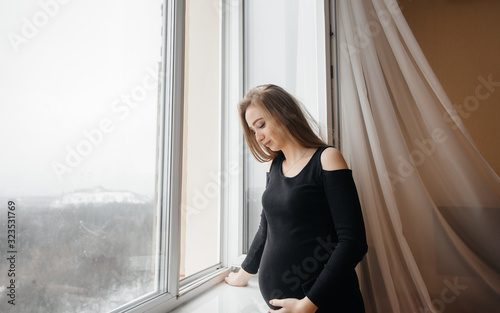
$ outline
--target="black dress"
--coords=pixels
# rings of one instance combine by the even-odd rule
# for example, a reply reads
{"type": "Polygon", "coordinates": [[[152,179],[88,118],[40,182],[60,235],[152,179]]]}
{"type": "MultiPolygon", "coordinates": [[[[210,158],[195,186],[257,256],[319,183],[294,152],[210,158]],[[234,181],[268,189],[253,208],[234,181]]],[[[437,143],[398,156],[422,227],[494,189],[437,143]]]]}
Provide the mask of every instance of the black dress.
{"type": "Polygon", "coordinates": [[[241,267],[249,273],[254,274],[259,270],[259,285],[262,296],[271,309],[280,309],[269,304],[269,300],[274,299],[294,298],[301,299],[306,295],[318,308],[317,313],[333,312],[337,313],[346,312],[353,313],[364,312],[363,300],[359,288],[357,276],[354,269],[367,251],[366,237],[361,209],[351,170],[347,169],[328,171],[321,168],[320,157],[326,146],[318,148],[301,172],[293,177],[287,177],[282,174],[282,163],[285,157],[282,153],[272,161],[270,170],[267,174],[266,188],[262,197],[263,208],[259,228],[241,267]]]}

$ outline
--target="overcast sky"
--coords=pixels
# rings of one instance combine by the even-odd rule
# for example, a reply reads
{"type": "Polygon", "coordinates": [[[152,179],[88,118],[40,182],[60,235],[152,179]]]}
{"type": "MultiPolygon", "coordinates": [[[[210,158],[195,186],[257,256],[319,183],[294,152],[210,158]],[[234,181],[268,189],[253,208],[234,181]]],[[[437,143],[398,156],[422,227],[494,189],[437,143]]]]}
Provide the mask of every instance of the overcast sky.
{"type": "Polygon", "coordinates": [[[0,195],[6,197],[29,195],[58,195],[63,192],[100,185],[108,189],[128,190],[147,195],[153,195],[155,173],[157,94],[155,73],[160,59],[161,1],[69,1],[66,5],[55,1],[0,1],[0,195]],[[40,3],[53,3],[44,8],[40,3]]]}

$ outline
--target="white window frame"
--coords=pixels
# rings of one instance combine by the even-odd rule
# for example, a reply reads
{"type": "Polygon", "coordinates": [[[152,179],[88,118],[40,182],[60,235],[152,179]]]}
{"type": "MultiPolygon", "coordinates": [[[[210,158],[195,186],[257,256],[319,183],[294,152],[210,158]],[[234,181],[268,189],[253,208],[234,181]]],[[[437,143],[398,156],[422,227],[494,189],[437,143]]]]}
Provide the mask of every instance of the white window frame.
{"type": "Polygon", "coordinates": [[[221,167],[224,173],[228,174],[228,184],[221,198],[222,214],[222,234],[221,248],[223,264],[230,269],[240,266],[245,256],[243,252],[243,238],[244,218],[243,214],[244,188],[244,158],[243,154],[245,143],[240,123],[237,106],[238,102],[242,99],[244,90],[243,71],[244,67],[243,48],[243,16],[244,0],[220,0],[221,13],[222,49],[221,61],[222,67],[222,92],[221,97],[224,108],[221,120],[226,128],[222,129],[223,146],[222,161],[221,167]],[[237,167],[238,174],[233,175],[237,167]]]}
{"type": "Polygon", "coordinates": [[[243,59],[242,38],[243,0],[218,0],[213,3],[218,6],[220,15],[221,52],[220,56],[221,72],[221,128],[220,132],[221,140],[220,164],[222,173],[226,173],[227,180],[226,188],[221,188],[220,193],[221,205],[220,209],[221,227],[220,240],[221,264],[215,265],[182,281],[178,279],[180,267],[180,224],[182,164],[182,154],[184,54],[185,1],[165,0],[163,8],[163,13],[165,24],[163,31],[164,52],[161,70],[166,75],[161,75],[160,108],[159,143],[158,147],[162,171],[158,173],[160,183],[158,192],[160,196],[157,204],[161,207],[161,229],[158,229],[160,256],[160,282],[159,289],[168,291],[155,297],[139,301],[118,308],[113,312],[168,312],[202,293],[223,280],[233,267],[240,265],[242,258],[242,234],[243,220],[242,211],[243,173],[242,169],[243,161],[242,153],[244,142],[237,112],[237,103],[241,99],[243,90],[243,59]]]}

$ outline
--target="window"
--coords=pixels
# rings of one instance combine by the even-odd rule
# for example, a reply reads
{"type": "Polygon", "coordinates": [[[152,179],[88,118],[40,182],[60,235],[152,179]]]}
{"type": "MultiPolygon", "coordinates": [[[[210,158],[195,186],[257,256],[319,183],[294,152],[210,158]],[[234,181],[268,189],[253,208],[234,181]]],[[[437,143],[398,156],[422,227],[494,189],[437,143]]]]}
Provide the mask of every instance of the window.
{"type": "MultiPolygon", "coordinates": [[[[0,41],[0,83],[4,90],[0,95],[0,143],[3,147],[0,159],[0,247],[3,256],[6,251],[9,201],[15,204],[15,289],[0,281],[0,291],[4,294],[12,290],[17,297],[16,310],[30,312],[163,312],[171,309],[211,285],[203,283],[221,281],[238,253],[240,240],[228,240],[230,232],[236,233],[241,217],[241,141],[235,105],[242,95],[241,56],[241,1],[166,1],[74,2],[51,0],[34,3],[22,2],[0,4],[1,35],[8,40],[0,41]]],[[[14,265],[1,261],[0,273],[6,273],[14,265]]],[[[11,311],[11,303],[1,301],[0,311],[11,311]]]]}
{"type": "Polygon", "coordinates": [[[11,297],[15,303],[9,303],[1,296],[0,311],[9,313],[13,307],[20,312],[105,312],[128,306],[168,291],[163,257],[170,247],[165,241],[170,230],[165,222],[169,213],[163,193],[163,156],[170,143],[165,136],[170,123],[162,117],[172,104],[160,97],[164,87],[161,73],[163,41],[162,36],[167,10],[162,1],[126,1],[117,2],[87,1],[81,2],[53,1],[1,3],[2,38],[0,50],[2,54],[0,136],[2,151],[0,166],[1,220],[2,230],[0,234],[2,257],[7,250],[6,209],[9,200],[15,203],[15,241],[11,247],[13,262],[0,261],[2,295],[6,294],[5,276],[9,268],[14,270],[11,297]]]}

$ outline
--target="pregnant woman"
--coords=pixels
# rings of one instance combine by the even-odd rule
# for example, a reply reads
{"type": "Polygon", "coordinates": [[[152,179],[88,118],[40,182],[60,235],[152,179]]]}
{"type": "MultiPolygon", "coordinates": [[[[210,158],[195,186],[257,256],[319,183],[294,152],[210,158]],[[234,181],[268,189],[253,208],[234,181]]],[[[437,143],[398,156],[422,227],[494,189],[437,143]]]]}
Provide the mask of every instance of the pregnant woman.
{"type": "Polygon", "coordinates": [[[261,294],[270,308],[270,312],[331,313],[352,313],[365,312],[355,268],[367,251],[367,247],[364,224],[357,192],[351,172],[340,152],[326,144],[315,134],[297,100],[282,88],[274,85],[262,85],[249,91],[239,105],[241,122],[248,147],[257,160],[269,164],[266,187],[262,197],[263,208],[259,228],[239,271],[225,278],[227,283],[234,286],[246,286],[252,275],[259,272],[258,278],[261,294]]]}

